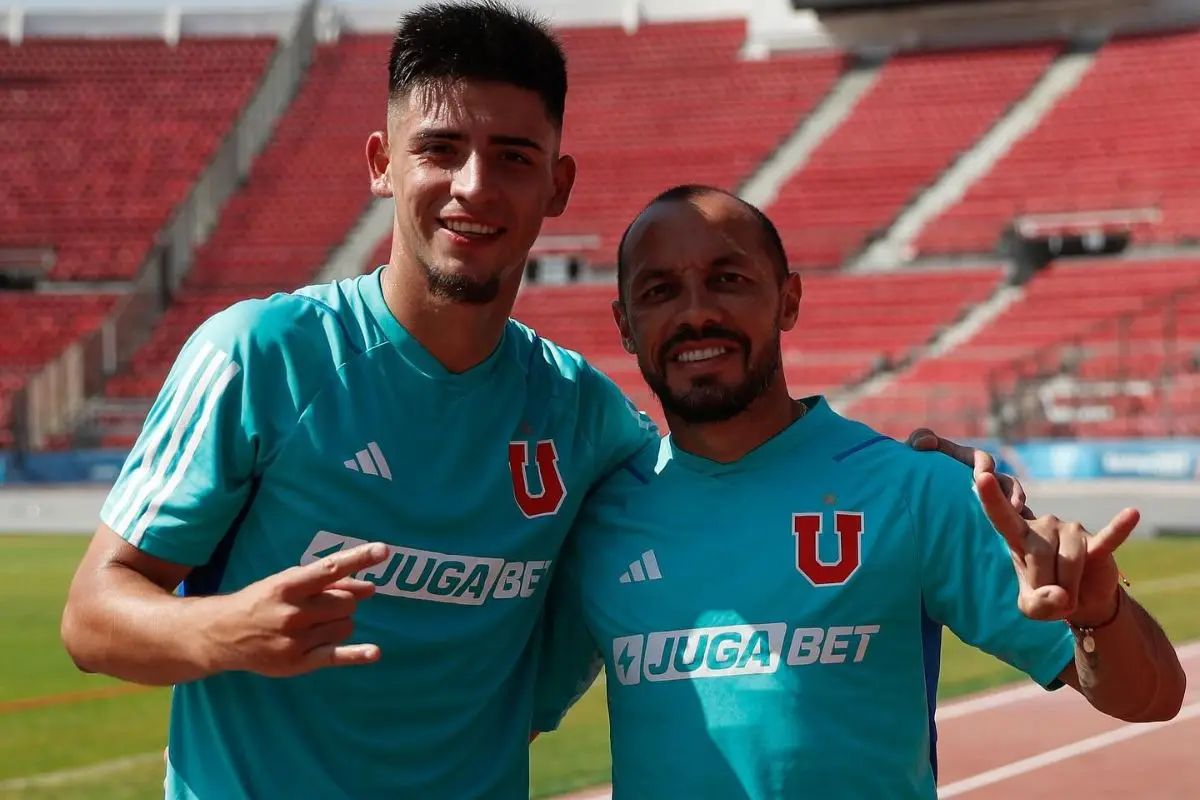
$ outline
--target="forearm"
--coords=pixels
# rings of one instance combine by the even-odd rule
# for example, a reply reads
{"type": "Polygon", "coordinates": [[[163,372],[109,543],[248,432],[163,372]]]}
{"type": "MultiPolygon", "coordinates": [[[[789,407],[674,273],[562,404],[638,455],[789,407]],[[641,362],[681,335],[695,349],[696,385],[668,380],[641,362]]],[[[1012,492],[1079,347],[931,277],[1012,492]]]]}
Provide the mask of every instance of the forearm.
{"type": "Polygon", "coordinates": [[[174,595],[133,570],[113,563],[98,569],[81,598],[69,600],[62,621],[62,640],[75,663],[82,669],[145,685],[166,686],[194,681],[217,671],[205,646],[204,623],[213,617],[211,605],[214,598],[185,598],[174,595]]]}
{"type": "Polygon", "coordinates": [[[1095,647],[1089,654],[1078,636],[1075,654],[1075,669],[1079,690],[1095,708],[1114,717],[1131,722],[1146,722],[1173,718],[1179,711],[1186,686],[1186,677],[1173,646],[1161,628],[1139,604],[1121,590],[1120,608],[1112,623],[1091,632],[1095,647]]]}

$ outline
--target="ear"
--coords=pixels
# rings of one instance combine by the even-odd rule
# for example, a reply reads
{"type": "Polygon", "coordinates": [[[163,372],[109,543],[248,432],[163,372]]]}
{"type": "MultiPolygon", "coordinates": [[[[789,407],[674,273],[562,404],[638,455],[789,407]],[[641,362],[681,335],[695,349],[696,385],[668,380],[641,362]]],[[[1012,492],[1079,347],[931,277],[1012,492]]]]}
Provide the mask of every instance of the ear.
{"type": "Polygon", "coordinates": [[[624,305],[620,299],[612,301],[611,305],[614,321],[618,329],[621,338],[622,346],[629,354],[636,354],[636,348],[629,325],[624,305]]]}
{"type": "Polygon", "coordinates": [[[792,330],[796,324],[798,319],[800,303],[802,298],[802,282],[799,273],[790,271],[782,286],[782,295],[780,307],[779,329],[784,332],[792,330]]]}
{"type": "Polygon", "coordinates": [[[370,180],[370,189],[373,196],[380,198],[385,198],[395,196],[389,168],[390,164],[389,144],[387,133],[383,131],[376,131],[369,136],[366,145],[366,156],[368,164],[370,180]]]}
{"type": "Polygon", "coordinates": [[[553,174],[555,191],[548,208],[546,217],[558,217],[564,213],[567,207],[576,176],[577,166],[575,160],[570,155],[562,155],[554,165],[553,174]]]}

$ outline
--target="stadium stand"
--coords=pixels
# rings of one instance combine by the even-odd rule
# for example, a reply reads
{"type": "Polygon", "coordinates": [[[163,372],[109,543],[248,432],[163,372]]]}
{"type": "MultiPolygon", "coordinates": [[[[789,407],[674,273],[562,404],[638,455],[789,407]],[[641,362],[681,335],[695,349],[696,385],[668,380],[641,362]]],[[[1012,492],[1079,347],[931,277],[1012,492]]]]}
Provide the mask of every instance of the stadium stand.
{"type": "Polygon", "coordinates": [[[831,89],[844,67],[844,56],[836,52],[781,54],[764,61],[742,61],[737,55],[747,33],[744,20],[712,22],[644,25],[632,36],[619,27],[567,28],[560,33],[570,62],[571,86],[563,148],[578,160],[579,173],[569,208],[561,218],[546,220],[545,235],[597,237],[594,245],[583,250],[583,255],[601,264],[614,264],[616,243],[629,220],[657,193],[678,182],[699,182],[735,190],[831,89]]]}
{"type": "Polygon", "coordinates": [[[256,86],[275,44],[273,38],[183,40],[174,46],[148,40],[61,41],[34,39],[16,46],[0,43],[0,153],[0,182],[6,187],[0,207],[0,248],[53,246],[57,256],[48,278],[59,281],[130,280],[141,265],[154,237],[186,194],[256,86]]]}
{"type": "MultiPolygon", "coordinates": [[[[183,40],[176,46],[144,39],[73,40],[35,39],[16,45],[0,42],[0,226],[0,250],[54,250],[54,261],[44,278],[59,282],[121,281],[132,278],[145,259],[154,238],[191,187],[252,92],[275,45],[273,38],[183,40]]],[[[0,313],[7,335],[0,339],[0,432],[0,448],[9,439],[10,397],[25,384],[26,375],[61,354],[70,343],[96,330],[117,300],[114,294],[0,292],[0,313]]]]}
{"type": "Polygon", "coordinates": [[[385,64],[390,40],[384,36],[350,36],[319,48],[301,91],[282,118],[271,141],[256,162],[245,185],[226,208],[212,237],[200,250],[181,291],[148,342],[134,356],[127,371],[108,382],[109,397],[153,397],[185,339],[208,316],[238,300],[296,288],[308,282],[359,217],[370,199],[362,161],[366,134],[383,126],[387,83],[379,65],[385,64]]]}
{"type": "MultiPolygon", "coordinates": [[[[1199,117],[1186,109],[1196,86],[1189,67],[1200,36],[1193,32],[1118,38],[1100,47],[1088,71],[960,200],[917,235],[917,260],[882,273],[844,273],[840,269],[1024,98],[1070,44],[1048,28],[1041,38],[987,48],[913,51],[890,55],[851,110],[803,160],[767,205],[807,286],[800,327],[785,339],[785,364],[798,391],[846,395],[852,411],[896,434],[934,418],[955,435],[984,435],[996,426],[995,392],[1049,386],[1048,364],[1077,383],[1102,384],[1115,374],[1154,384],[1134,400],[1110,401],[1102,418],[1043,424],[1038,433],[1146,435],[1192,429],[1200,404],[1195,382],[1197,294],[1183,294],[1200,276],[1180,260],[1059,262],[1036,274],[1006,309],[967,336],[958,331],[970,311],[995,298],[1008,279],[1000,266],[960,268],[922,257],[968,253],[998,261],[997,236],[1020,214],[1150,209],[1163,217],[1155,243],[1187,244],[1200,227],[1195,175],[1188,162],[1199,117]],[[1105,320],[1135,314],[1120,332],[1105,320]],[[956,330],[947,351],[928,349],[956,330]],[[988,383],[1002,369],[1017,379],[988,383]]],[[[52,282],[129,281],[254,90],[279,43],[273,35],[180,40],[39,38],[0,46],[0,183],[0,249],[53,247],[52,282]],[[47,174],[79,176],[77,181],[46,182],[47,174]]],[[[745,58],[752,26],[747,19],[569,25],[559,28],[573,71],[564,146],[581,164],[576,190],[567,213],[542,227],[547,250],[585,258],[591,280],[604,280],[624,225],[655,192],[684,180],[742,189],[853,70],[880,59],[834,43],[745,58]]],[[[387,33],[343,29],[323,42],[263,149],[171,297],[166,313],[129,360],[104,365],[106,413],[127,419],[155,394],[180,346],[202,320],[239,299],[292,289],[315,278],[373,207],[361,163],[364,137],[382,124],[387,33]]],[[[121,288],[107,284],[95,293],[0,293],[0,310],[24,332],[0,345],[0,430],[8,428],[4,401],[29,374],[99,328],[121,288]]],[[[528,286],[515,315],[611,372],[644,407],[655,410],[630,357],[618,348],[608,306],[611,283],[528,286]]],[[[387,260],[388,231],[362,269],[387,260]]],[[[127,445],[129,433],[99,441],[127,445]]]]}
{"type": "Polygon", "coordinates": [[[993,170],[970,189],[962,201],[930,225],[916,243],[922,254],[991,250],[1002,228],[1018,214],[1153,208],[1163,214],[1158,238],[1170,242],[1194,241],[1200,233],[1200,175],[1195,168],[1197,142],[1200,138],[1200,116],[1193,99],[1200,88],[1200,78],[1193,67],[1200,50],[1200,33],[1192,32],[1118,39],[1104,46],[1079,86],[1046,114],[1037,128],[994,166],[993,170]]]}
{"type": "Polygon", "coordinates": [[[1072,388],[1060,402],[1107,407],[1100,420],[1077,419],[1060,426],[1048,421],[1037,431],[1040,435],[1067,434],[1082,437],[1117,435],[1168,435],[1156,411],[1169,398],[1173,411],[1172,430],[1200,431],[1200,395],[1190,389],[1200,346],[1200,263],[1192,258],[1131,261],[1087,261],[1045,269],[1024,286],[1020,296],[978,332],[943,355],[918,361],[878,395],[858,400],[850,410],[895,434],[905,434],[925,419],[937,419],[949,436],[989,436],[990,393],[1010,394],[1029,379],[1060,379],[1072,388]],[[1098,399],[1085,387],[1120,382],[1098,399]],[[1168,340],[1175,346],[1172,353],[1163,346],[1168,340]],[[1130,422],[1141,415],[1151,421],[1130,422]],[[1174,377],[1186,379],[1176,387],[1174,377]]]}
{"type": "Polygon", "coordinates": [[[1035,81],[1060,49],[1056,45],[899,55],[884,65],[876,82],[833,136],[821,144],[767,210],[779,227],[794,264],[810,268],[836,268],[894,220],[899,211],[977,140],[1035,81]]]}

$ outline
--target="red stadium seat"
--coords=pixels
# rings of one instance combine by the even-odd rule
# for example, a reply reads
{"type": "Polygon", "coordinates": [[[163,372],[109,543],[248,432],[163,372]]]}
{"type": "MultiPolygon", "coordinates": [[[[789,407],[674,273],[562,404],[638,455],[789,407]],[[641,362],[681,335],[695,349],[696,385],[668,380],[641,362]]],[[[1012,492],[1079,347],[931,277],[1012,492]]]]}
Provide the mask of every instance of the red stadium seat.
{"type": "Polygon", "coordinates": [[[1200,180],[1195,165],[1195,142],[1200,139],[1200,112],[1194,103],[1200,84],[1194,64],[1200,52],[1200,32],[1119,39],[1103,47],[1079,85],[1047,113],[1035,130],[1018,142],[960,202],[927,227],[916,243],[922,253],[991,251],[1002,228],[1017,214],[1159,208],[1163,218],[1158,235],[1171,242],[1200,232],[1200,180]]]}
{"type": "Polygon", "coordinates": [[[0,149],[5,153],[0,170],[0,248],[52,247],[57,255],[50,277],[56,280],[128,280],[136,276],[157,234],[186,196],[257,85],[276,42],[273,38],[183,40],[176,46],[153,40],[28,40],[17,46],[0,42],[0,149]]]}
{"type": "Polygon", "coordinates": [[[780,229],[792,263],[808,268],[836,268],[862,247],[867,236],[887,229],[902,209],[980,138],[1013,103],[1026,93],[1055,55],[1057,47],[1039,46],[1023,48],[905,54],[886,62],[875,84],[836,131],[820,145],[767,210],[780,229]]]}

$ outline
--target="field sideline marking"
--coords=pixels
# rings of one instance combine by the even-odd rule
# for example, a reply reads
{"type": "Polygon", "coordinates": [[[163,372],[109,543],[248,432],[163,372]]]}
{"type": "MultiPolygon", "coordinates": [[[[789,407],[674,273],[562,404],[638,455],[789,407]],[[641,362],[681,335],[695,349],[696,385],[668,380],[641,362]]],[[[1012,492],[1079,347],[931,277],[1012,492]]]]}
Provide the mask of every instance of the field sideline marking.
{"type": "Polygon", "coordinates": [[[94,700],[144,693],[160,687],[129,684],[121,685],[21,699],[0,702],[0,715],[29,710],[33,710],[94,700]]]}
{"type": "Polygon", "coordinates": [[[938,798],[950,798],[1049,766],[1195,718],[1200,716],[1200,701],[1183,707],[1178,715],[1171,720],[1149,723],[1133,723],[1019,760],[949,784],[939,789],[938,798]]]}
{"type": "MultiPolygon", "coordinates": [[[[941,722],[966,716],[1029,699],[1045,696],[1048,692],[1042,687],[1035,684],[1027,684],[1011,688],[987,691],[980,695],[950,702],[939,706],[935,713],[936,722],[941,722]]],[[[1200,640],[1176,647],[1176,652],[1182,662],[1200,656],[1200,640]]]]}
{"type": "Polygon", "coordinates": [[[38,788],[67,785],[110,774],[124,772],[148,764],[162,761],[162,750],[156,752],[121,758],[96,763],[82,767],[37,774],[25,777],[0,781],[0,791],[17,791],[38,788]]]}

